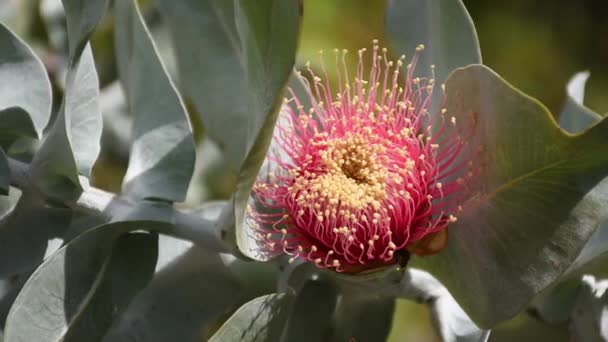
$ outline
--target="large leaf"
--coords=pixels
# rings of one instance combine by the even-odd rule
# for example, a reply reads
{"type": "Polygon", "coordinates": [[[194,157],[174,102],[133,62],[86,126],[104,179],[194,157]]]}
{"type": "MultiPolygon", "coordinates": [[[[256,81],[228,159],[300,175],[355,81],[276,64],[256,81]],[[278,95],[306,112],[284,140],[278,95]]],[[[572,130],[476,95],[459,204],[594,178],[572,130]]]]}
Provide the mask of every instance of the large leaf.
{"type": "MultiPolygon", "coordinates": [[[[581,278],[583,274],[607,276],[605,265],[608,261],[608,223],[604,222],[593,234],[579,255],[560,279],[534,299],[532,306],[533,311],[546,322],[553,324],[563,323],[570,318],[572,312],[578,296],[582,289],[581,278]]],[[[589,76],[589,72],[579,72],[570,79],[567,88],[567,98],[562,109],[559,123],[561,128],[574,133],[580,133],[600,120],[601,116],[584,106],[584,98],[585,84],[589,76]]]]}
{"type": "Polygon", "coordinates": [[[156,236],[145,233],[128,234],[128,232],[149,226],[141,223],[110,223],[92,230],[69,243],[48,259],[35,271],[19,294],[8,316],[5,331],[5,341],[22,341],[35,342],[99,340],[115,316],[127,306],[131,299],[149,280],[153,274],[156,261],[156,236]]]}
{"type": "Polygon", "coordinates": [[[99,103],[99,82],[91,49],[87,44],[81,56],[68,72],[64,100],[59,113],[52,127],[39,150],[34,157],[32,171],[35,184],[46,193],[63,198],[73,198],[82,190],[82,186],[88,186],[86,183],[82,185],[79,176],[89,177],[100,150],[100,143],[102,128],[102,121],[99,103]]]}
{"type": "Polygon", "coordinates": [[[184,92],[192,101],[201,118],[206,133],[224,149],[231,171],[237,173],[245,155],[248,142],[246,133],[248,118],[253,114],[248,107],[248,92],[245,66],[242,62],[242,50],[239,36],[236,29],[234,14],[234,1],[216,0],[186,0],[182,1],[158,0],[162,14],[167,18],[171,30],[177,61],[180,82],[184,92]]]}
{"type": "Polygon", "coordinates": [[[246,156],[241,166],[237,187],[234,197],[234,215],[236,231],[236,241],[239,248],[245,255],[255,258],[260,258],[256,242],[252,240],[252,234],[245,225],[245,211],[252,187],[269,146],[282,98],[283,90],[289,78],[293,66],[297,44],[300,18],[298,0],[268,0],[253,2],[245,0],[238,0],[235,9],[236,26],[240,37],[248,88],[248,100],[250,113],[243,122],[246,126],[246,156]]]}
{"type": "Polygon", "coordinates": [[[483,327],[489,327],[516,314],[539,292],[559,277],[572,263],[598,225],[608,218],[608,181],[601,181],[608,173],[608,121],[602,121],[581,135],[572,136],[565,133],[557,126],[548,110],[538,102],[513,88],[487,67],[476,65],[454,71],[446,85],[448,115],[453,115],[465,138],[471,151],[471,171],[475,178],[475,182],[467,182],[471,197],[458,217],[458,221],[450,227],[450,240],[447,247],[435,257],[423,258],[417,261],[439,278],[473,320],[483,327]]]}
{"type": "Polygon", "coordinates": [[[108,0],[62,0],[66,15],[69,51],[70,59],[75,61],[84,48],[89,37],[102,17],[108,4],[108,0]]]}
{"type": "Polygon", "coordinates": [[[50,81],[42,64],[29,47],[6,27],[0,23],[0,134],[2,143],[11,142],[17,137],[24,136],[35,137],[39,136],[49,120],[52,100],[50,81]]]}
{"type": "MultiPolygon", "coordinates": [[[[434,1],[420,0],[389,0],[386,12],[386,34],[394,53],[399,54],[405,54],[408,59],[412,57],[416,51],[417,46],[421,44],[426,45],[424,51],[420,52],[416,72],[425,76],[431,74],[431,65],[435,66],[434,71],[436,84],[444,83],[450,72],[459,67],[463,67],[470,64],[482,64],[481,55],[477,35],[471,18],[461,0],[438,0],[434,1]]],[[[433,104],[435,110],[442,96],[442,91],[434,91],[433,104]]]]}
{"type": "Polygon", "coordinates": [[[193,172],[195,153],[191,127],[184,106],[159,57],[154,44],[134,0],[115,1],[115,32],[117,59],[119,73],[131,112],[134,116],[133,129],[133,144],[128,168],[123,183],[123,190],[127,195],[141,199],[151,198],[172,201],[183,201],[193,172]]]}

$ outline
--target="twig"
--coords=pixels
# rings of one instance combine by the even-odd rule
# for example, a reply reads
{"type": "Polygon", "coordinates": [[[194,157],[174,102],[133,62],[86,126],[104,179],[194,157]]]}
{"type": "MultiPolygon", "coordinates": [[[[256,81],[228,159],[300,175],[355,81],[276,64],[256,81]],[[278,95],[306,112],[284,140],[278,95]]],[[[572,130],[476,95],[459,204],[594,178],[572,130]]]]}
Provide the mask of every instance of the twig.
{"type": "MultiPolygon", "coordinates": [[[[108,222],[126,220],[150,220],[168,223],[171,227],[162,232],[168,235],[192,242],[208,250],[220,252],[230,252],[230,248],[223,242],[220,236],[220,229],[215,221],[202,217],[201,213],[187,212],[179,210],[167,205],[149,201],[135,202],[123,196],[92,187],[87,187],[75,201],[61,203],[75,210],[97,216],[108,222]]],[[[11,185],[22,190],[32,188],[29,173],[29,165],[12,158],[7,158],[11,175],[11,185]]],[[[46,199],[56,201],[55,197],[46,199]]]]}

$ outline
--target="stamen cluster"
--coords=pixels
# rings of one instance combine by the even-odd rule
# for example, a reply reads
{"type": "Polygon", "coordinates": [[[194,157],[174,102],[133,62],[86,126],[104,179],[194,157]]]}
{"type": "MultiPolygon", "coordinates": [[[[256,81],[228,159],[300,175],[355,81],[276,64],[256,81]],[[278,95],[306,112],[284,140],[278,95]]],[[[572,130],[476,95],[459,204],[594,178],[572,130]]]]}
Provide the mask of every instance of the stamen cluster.
{"type": "Polygon", "coordinates": [[[451,126],[456,126],[455,117],[446,118],[446,109],[432,115],[429,111],[435,79],[414,77],[418,52],[406,67],[404,81],[400,78],[405,56],[394,62],[387,58],[386,49],[380,49],[374,40],[371,69],[366,74],[364,64],[365,48],[358,51],[359,62],[354,80],[350,81],[345,59],[347,52],[335,50],[338,87],[335,97],[327,79],[321,79],[307,66],[312,82],[303,77],[312,105],[306,109],[292,90],[290,99],[286,99],[273,140],[279,152],[266,158],[277,166],[273,172],[260,178],[254,187],[255,204],[250,205],[249,220],[257,229],[259,239],[267,248],[278,249],[292,256],[291,261],[301,257],[325,268],[333,268],[338,271],[355,272],[397,262],[397,256],[408,256],[412,247],[432,235],[445,230],[450,222],[455,222],[464,181],[459,176],[464,161],[459,157],[465,143],[451,126]]]}

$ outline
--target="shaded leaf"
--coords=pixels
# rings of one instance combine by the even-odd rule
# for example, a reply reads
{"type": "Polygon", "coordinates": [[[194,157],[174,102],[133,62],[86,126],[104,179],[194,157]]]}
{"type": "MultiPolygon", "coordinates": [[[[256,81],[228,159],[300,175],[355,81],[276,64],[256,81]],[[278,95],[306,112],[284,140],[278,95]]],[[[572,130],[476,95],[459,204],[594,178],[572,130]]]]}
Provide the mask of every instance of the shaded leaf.
{"type": "Polygon", "coordinates": [[[127,310],[117,318],[103,341],[167,341],[171,340],[182,341],[199,341],[202,333],[210,331],[218,317],[228,312],[240,299],[242,286],[222,263],[218,255],[203,250],[197,247],[193,247],[159,271],[152,282],[135,298],[127,310]]]}
{"type": "Polygon", "coordinates": [[[145,285],[153,273],[156,257],[156,238],[142,234],[124,235],[131,231],[154,225],[149,223],[134,222],[124,223],[110,224],[98,227],[80,236],[66,245],[44,262],[29,279],[16,299],[7,319],[5,334],[5,341],[81,341],[100,336],[109,325],[113,317],[122,311],[138,290],[145,285]]]}
{"type": "Polygon", "coordinates": [[[8,163],[7,157],[3,149],[0,146],[0,195],[8,195],[10,186],[10,171],[8,163]]]}
{"type": "Polygon", "coordinates": [[[19,136],[39,137],[50,116],[52,99],[50,82],[42,64],[29,47],[6,27],[0,23],[0,133],[3,143],[10,142],[19,136]]]}
{"type": "Polygon", "coordinates": [[[195,154],[191,128],[184,105],[167,74],[137,7],[133,0],[115,1],[116,25],[115,29],[116,49],[119,74],[131,112],[134,116],[133,129],[133,140],[127,172],[123,181],[123,190],[127,195],[141,199],[161,199],[169,201],[183,201],[193,172],[195,154]]]}
{"type": "Polygon", "coordinates": [[[333,319],[333,341],[353,341],[363,342],[384,341],[387,339],[391,329],[392,319],[395,307],[395,299],[385,297],[378,295],[374,296],[367,292],[363,294],[342,294],[335,311],[333,319]]]}
{"type": "Polygon", "coordinates": [[[458,214],[458,221],[450,227],[451,232],[448,246],[436,256],[415,260],[421,265],[430,270],[448,289],[473,320],[483,327],[489,327],[516,314],[536,295],[568,269],[598,225],[608,218],[608,181],[601,181],[608,173],[608,156],[605,152],[608,147],[608,122],[602,121],[583,134],[574,136],[565,134],[555,123],[550,113],[541,104],[513,88],[487,67],[478,65],[456,70],[446,84],[448,113],[454,116],[459,127],[471,127],[466,137],[473,159],[471,168],[476,180],[468,184],[471,197],[464,205],[464,210],[458,214]]]}
{"type": "Polygon", "coordinates": [[[560,127],[569,132],[574,133],[578,133],[588,128],[601,119],[601,116],[584,106],[583,102],[586,82],[590,74],[586,71],[575,74],[570,80],[567,87],[567,98],[560,115],[559,123],[560,127]]]}
{"type": "Polygon", "coordinates": [[[43,260],[50,240],[61,236],[68,226],[71,218],[71,210],[46,207],[37,196],[26,192],[21,197],[15,207],[0,220],[0,278],[9,277],[25,272],[32,272],[43,260]]]}
{"type": "Polygon", "coordinates": [[[275,294],[259,297],[245,304],[229,318],[210,340],[211,342],[222,341],[320,341],[327,340],[331,335],[331,319],[337,300],[337,290],[332,284],[325,281],[307,281],[297,293],[275,294]]]}
{"type": "Polygon", "coordinates": [[[104,14],[108,4],[108,0],[61,0],[65,9],[68,35],[69,54],[71,60],[77,59],[87,43],[89,37],[104,14]]]}
{"type": "Polygon", "coordinates": [[[68,71],[64,100],[59,113],[52,127],[35,156],[31,166],[35,184],[47,194],[64,198],[74,198],[88,183],[81,184],[80,176],[88,178],[99,153],[102,128],[102,121],[99,103],[99,83],[91,49],[88,44],[78,60],[68,71]]]}
{"type": "MultiPolygon", "coordinates": [[[[419,55],[416,70],[425,76],[431,74],[430,66],[435,65],[434,76],[437,85],[445,82],[450,72],[457,68],[472,64],[481,64],[482,60],[477,36],[474,25],[470,16],[461,0],[441,0],[437,1],[415,0],[389,0],[386,11],[386,34],[393,51],[396,55],[405,54],[409,60],[415,53],[418,44],[425,44],[425,49],[419,55]]],[[[435,111],[443,95],[441,91],[435,91],[433,98],[433,107],[435,111]]]]}

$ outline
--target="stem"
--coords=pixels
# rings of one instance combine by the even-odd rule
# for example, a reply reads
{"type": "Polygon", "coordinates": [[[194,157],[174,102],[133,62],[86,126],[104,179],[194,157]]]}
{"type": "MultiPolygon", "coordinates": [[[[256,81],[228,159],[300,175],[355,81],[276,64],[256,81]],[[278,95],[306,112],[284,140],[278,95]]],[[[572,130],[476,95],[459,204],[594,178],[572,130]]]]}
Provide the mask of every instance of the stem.
{"type": "MultiPolygon", "coordinates": [[[[66,201],[61,203],[77,211],[100,217],[109,222],[123,219],[132,221],[137,220],[149,220],[158,221],[171,224],[171,228],[162,232],[168,235],[192,242],[208,250],[219,252],[228,252],[232,250],[220,239],[220,226],[213,220],[203,218],[200,213],[192,213],[178,210],[170,206],[160,205],[156,202],[146,201],[136,203],[128,198],[93,187],[85,188],[75,201],[66,201]]],[[[7,158],[11,176],[11,185],[22,190],[32,188],[29,173],[29,165],[11,157],[7,158]]],[[[57,201],[57,199],[46,196],[47,200],[57,201]]]]}

